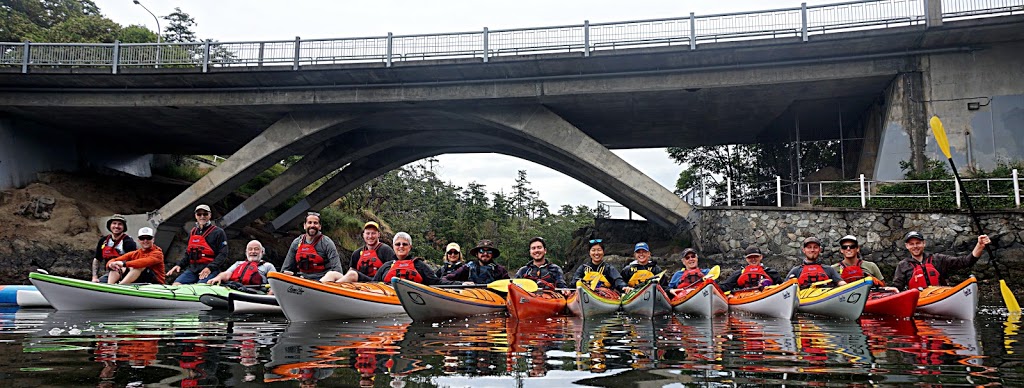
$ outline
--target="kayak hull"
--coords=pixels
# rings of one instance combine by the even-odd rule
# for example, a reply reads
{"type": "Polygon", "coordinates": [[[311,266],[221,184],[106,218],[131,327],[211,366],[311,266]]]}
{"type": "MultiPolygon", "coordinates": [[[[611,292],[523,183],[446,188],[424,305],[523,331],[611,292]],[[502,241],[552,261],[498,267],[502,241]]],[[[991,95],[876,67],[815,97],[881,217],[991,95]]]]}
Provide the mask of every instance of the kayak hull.
{"type": "Polygon", "coordinates": [[[242,293],[237,292],[228,294],[228,312],[235,314],[267,314],[282,315],[283,311],[278,303],[277,299],[272,295],[266,295],[242,293]]]}
{"type": "Polygon", "coordinates": [[[56,310],[116,310],[163,309],[209,310],[211,308],[200,302],[200,297],[207,294],[226,295],[231,291],[225,287],[202,284],[173,286],[159,285],[127,285],[107,284],[38,273],[30,273],[30,280],[56,310]]]}
{"type": "Polygon", "coordinates": [[[581,317],[585,319],[591,317],[610,314],[617,312],[620,308],[620,300],[607,297],[599,294],[589,287],[583,286],[578,286],[576,292],[567,299],[567,307],[573,315],[581,317]]]}
{"type": "Polygon", "coordinates": [[[26,308],[48,308],[52,307],[50,304],[40,292],[34,288],[31,290],[18,290],[16,293],[16,302],[19,307],[26,308]]]}
{"type": "Polygon", "coordinates": [[[371,318],[398,315],[406,315],[397,296],[392,287],[382,283],[348,283],[326,284],[278,272],[270,272],[268,278],[272,291],[287,319],[298,322],[371,318]]]}
{"type": "Polygon", "coordinates": [[[799,288],[797,279],[791,279],[779,285],[771,286],[760,289],[743,290],[731,292],[728,296],[729,309],[756,315],[785,319],[791,319],[799,301],[797,293],[799,288]]]}
{"type": "Polygon", "coordinates": [[[697,316],[710,317],[728,312],[729,306],[726,297],[713,279],[705,279],[704,281],[686,289],[686,291],[670,301],[674,312],[681,314],[697,316]]]}
{"type": "Polygon", "coordinates": [[[916,310],[918,314],[966,320],[973,320],[977,311],[978,297],[977,279],[973,276],[953,287],[938,286],[930,286],[921,290],[916,310]]]}
{"type": "Polygon", "coordinates": [[[657,282],[652,282],[639,289],[624,295],[621,300],[621,304],[623,311],[629,314],[647,317],[658,316],[671,313],[672,309],[668,296],[662,287],[657,282]]]}
{"type": "Polygon", "coordinates": [[[863,314],[869,315],[890,316],[900,318],[908,318],[912,317],[916,309],[920,294],[919,289],[912,289],[900,292],[870,292],[863,314]]]}
{"type": "Polygon", "coordinates": [[[798,293],[800,302],[797,308],[797,312],[850,320],[856,320],[863,312],[873,282],[871,278],[865,278],[839,287],[829,288],[813,288],[801,289],[798,293]]]}
{"type": "Polygon", "coordinates": [[[392,281],[392,285],[406,313],[415,321],[438,321],[469,316],[500,313],[506,311],[505,299],[487,289],[476,288],[454,289],[444,289],[432,287],[396,277],[392,281]]]}
{"type": "Polygon", "coordinates": [[[509,285],[509,291],[506,300],[506,306],[511,317],[519,320],[544,319],[561,314],[566,309],[566,298],[560,293],[553,291],[540,291],[533,293],[528,292],[524,290],[519,286],[513,283],[509,285]]]}

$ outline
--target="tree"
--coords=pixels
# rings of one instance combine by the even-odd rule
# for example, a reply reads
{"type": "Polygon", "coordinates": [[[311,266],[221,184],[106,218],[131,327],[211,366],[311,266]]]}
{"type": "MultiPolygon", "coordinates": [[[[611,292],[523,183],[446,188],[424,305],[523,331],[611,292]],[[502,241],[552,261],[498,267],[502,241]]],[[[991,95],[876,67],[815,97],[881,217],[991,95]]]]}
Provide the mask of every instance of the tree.
{"type": "Polygon", "coordinates": [[[188,14],[182,11],[179,7],[175,7],[174,12],[161,18],[170,22],[164,29],[163,36],[163,40],[167,42],[197,42],[198,40],[192,28],[196,26],[195,20],[188,14]]]}
{"type": "MultiPolygon", "coordinates": [[[[98,7],[90,0],[2,0],[0,4],[0,41],[11,42],[28,40],[35,41],[50,41],[48,35],[52,29],[59,29],[58,36],[69,36],[73,31],[84,32],[90,31],[89,25],[97,26],[108,23],[117,24],[101,16],[98,7]],[[80,20],[64,27],[60,24],[84,17],[93,17],[86,20],[80,20]],[[101,23],[94,18],[102,19],[106,22],[101,23]]],[[[84,35],[85,42],[103,42],[103,36],[84,35]]],[[[98,28],[102,35],[106,33],[103,28],[98,28]]]]}
{"type": "Polygon", "coordinates": [[[129,26],[122,28],[118,34],[118,40],[122,43],[149,43],[156,42],[157,34],[145,27],[140,25],[129,25],[129,26]]]}

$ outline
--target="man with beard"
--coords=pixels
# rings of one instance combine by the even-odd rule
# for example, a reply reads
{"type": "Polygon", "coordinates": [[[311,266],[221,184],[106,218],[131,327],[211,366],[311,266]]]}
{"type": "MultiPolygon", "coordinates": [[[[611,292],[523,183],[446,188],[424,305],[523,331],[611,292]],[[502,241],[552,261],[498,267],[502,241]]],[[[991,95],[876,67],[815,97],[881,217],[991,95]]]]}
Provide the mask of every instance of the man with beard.
{"type": "Polygon", "coordinates": [[[801,288],[807,288],[816,282],[830,280],[832,282],[831,286],[841,286],[847,284],[838,273],[838,271],[830,266],[824,266],[818,261],[821,251],[820,239],[812,236],[804,239],[802,251],[805,256],[801,264],[791,269],[787,275],[787,278],[797,278],[801,288]]]}
{"type": "Polygon", "coordinates": [[[311,211],[307,216],[304,223],[304,234],[297,237],[291,244],[288,252],[282,264],[282,272],[289,274],[295,274],[306,279],[321,279],[330,271],[342,271],[340,257],[335,244],[331,239],[321,233],[320,215],[311,211]]]}
{"type": "Polygon", "coordinates": [[[174,285],[204,282],[218,275],[227,262],[228,250],[226,233],[211,222],[212,214],[209,205],[201,204],[196,207],[195,214],[196,224],[190,233],[188,243],[185,254],[179,262],[166,273],[167,277],[181,271],[180,275],[174,280],[174,285]]]}
{"type": "Polygon", "coordinates": [[[494,263],[494,259],[500,256],[500,251],[496,248],[491,240],[484,239],[479,242],[476,247],[470,250],[470,256],[477,256],[477,261],[472,261],[459,268],[459,269],[443,278],[450,281],[461,281],[465,284],[487,284],[500,279],[509,279],[509,275],[507,270],[504,266],[494,263]]]}
{"type": "Polygon", "coordinates": [[[913,288],[944,285],[949,272],[954,270],[971,267],[979,260],[985,248],[991,241],[987,235],[979,235],[976,244],[971,252],[967,255],[958,257],[941,254],[925,254],[926,241],[922,233],[911,231],[905,237],[905,246],[911,256],[902,260],[898,263],[893,277],[892,286],[902,290],[913,288]]]}
{"type": "Polygon", "coordinates": [[[265,250],[262,244],[257,240],[251,240],[246,247],[246,259],[235,263],[225,271],[220,274],[216,277],[207,281],[207,284],[219,285],[223,282],[235,282],[244,286],[263,285],[268,283],[267,273],[276,271],[275,266],[271,263],[263,261],[265,250]]]}
{"type": "Polygon", "coordinates": [[[101,237],[96,247],[92,267],[92,282],[106,282],[106,275],[99,277],[98,273],[107,261],[137,249],[136,242],[126,233],[127,227],[127,221],[125,217],[115,213],[106,223],[106,227],[110,234],[101,237]]]}
{"type": "Polygon", "coordinates": [[[344,271],[329,271],[320,281],[341,283],[358,282],[370,282],[377,273],[379,268],[386,262],[398,259],[395,251],[389,246],[380,241],[380,228],[378,222],[369,221],[364,224],[363,237],[365,245],[353,253],[350,259],[349,268],[344,271]]]}
{"type": "Polygon", "coordinates": [[[532,260],[517,271],[515,278],[522,278],[534,280],[541,287],[548,290],[561,289],[567,288],[562,268],[546,259],[546,244],[543,238],[539,237],[535,237],[529,241],[529,254],[532,260]]]}

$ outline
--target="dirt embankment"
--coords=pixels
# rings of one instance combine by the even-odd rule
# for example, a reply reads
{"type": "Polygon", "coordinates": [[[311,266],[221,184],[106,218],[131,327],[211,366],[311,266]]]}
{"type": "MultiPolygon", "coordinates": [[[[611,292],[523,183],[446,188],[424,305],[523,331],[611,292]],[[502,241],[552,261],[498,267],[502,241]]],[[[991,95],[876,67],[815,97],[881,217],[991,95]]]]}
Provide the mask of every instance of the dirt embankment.
{"type": "MultiPolygon", "coordinates": [[[[27,273],[38,268],[60,275],[86,279],[90,277],[90,268],[95,246],[100,236],[108,232],[97,228],[95,219],[113,214],[137,214],[155,210],[189,186],[188,182],[156,178],[147,179],[125,176],[107,176],[94,173],[47,173],[40,175],[40,181],[23,188],[0,192],[0,284],[28,284],[27,273]],[[41,197],[52,198],[55,203],[48,220],[13,214],[26,203],[41,197]]],[[[240,258],[246,243],[256,237],[267,246],[267,259],[279,266],[293,236],[273,236],[256,226],[245,229],[241,235],[229,241],[231,260],[240,258]]],[[[180,257],[184,240],[182,232],[166,255],[168,268],[180,257]]],[[[215,216],[223,214],[225,204],[213,204],[215,216]]],[[[142,225],[128,225],[129,234],[134,236],[142,225]]],[[[239,199],[229,199],[225,202],[237,202],[239,199]]]]}

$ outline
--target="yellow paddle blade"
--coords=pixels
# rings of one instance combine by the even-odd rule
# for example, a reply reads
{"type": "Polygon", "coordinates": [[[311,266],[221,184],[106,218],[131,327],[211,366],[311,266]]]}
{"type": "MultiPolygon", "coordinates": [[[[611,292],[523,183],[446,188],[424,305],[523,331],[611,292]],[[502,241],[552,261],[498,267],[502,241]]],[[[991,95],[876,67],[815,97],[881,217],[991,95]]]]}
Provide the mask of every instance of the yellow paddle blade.
{"type": "Polygon", "coordinates": [[[704,276],[704,279],[710,279],[715,280],[719,277],[720,273],[720,266],[716,265],[709,270],[708,274],[704,276]]]}
{"type": "Polygon", "coordinates": [[[832,279],[828,279],[816,282],[815,282],[811,284],[811,288],[819,287],[824,286],[832,282],[832,279]]]}
{"type": "Polygon", "coordinates": [[[930,119],[929,124],[939,147],[947,159],[951,159],[951,155],[950,151],[949,142],[945,131],[940,119],[936,116],[934,116],[930,119]]]}
{"type": "Polygon", "coordinates": [[[1012,313],[1020,313],[1021,309],[1015,297],[1004,280],[1000,278],[1000,290],[1005,303],[1009,312],[1012,313]]]}
{"type": "Polygon", "coordinates": [[[529,279],[501,279],[487,284],[487,288],[500,292],[507,293],[508,291],[509,284],[514,283],[528,292],[534,292],[538,290],[538,286],[537,283],[529,279]]]}

